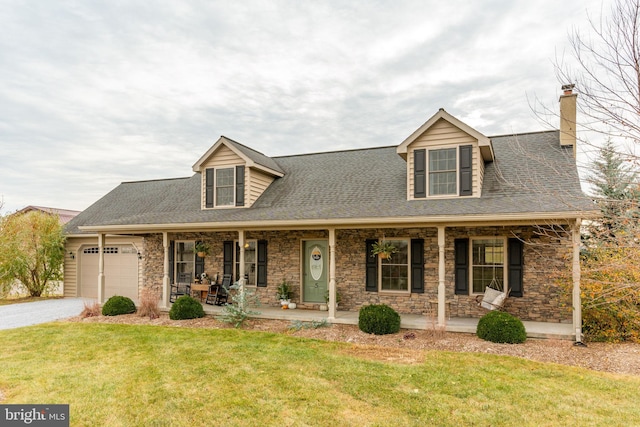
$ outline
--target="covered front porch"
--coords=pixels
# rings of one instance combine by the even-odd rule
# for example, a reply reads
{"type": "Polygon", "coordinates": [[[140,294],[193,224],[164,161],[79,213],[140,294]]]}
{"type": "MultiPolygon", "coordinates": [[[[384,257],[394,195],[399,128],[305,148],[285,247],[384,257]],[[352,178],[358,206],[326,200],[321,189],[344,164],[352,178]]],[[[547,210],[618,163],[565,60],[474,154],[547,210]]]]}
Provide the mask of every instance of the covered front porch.
{"type": "MultiPolygon", "coordinates": [[[[401,314],[401,328],[406,329],[429,330],[443,330],[449,332],[469,333],[475,334],[479,318],[471,318],[454,317],[446,319],[443,326],[438,326],[437,312],[435,315],[401,314]]],[[[329,312],[325,311],[304,309],[284,310],[280,308],[263,306],[251,310],[261,312],[252,318],[294,321],[317,321],[329,318],[329,312]]],[[[575,338],[572,323],[555,323],[528,321],[523,321],[528,338],[537,338],[571,340],[575,338]]],[[[353,311],[340,311],[336,310],[334,319],[329,323],[357,325],[359,312],[353,311]]],[[[216,316],[221,313],[223,307],[203,304],[206,315],[216,316]]]]}

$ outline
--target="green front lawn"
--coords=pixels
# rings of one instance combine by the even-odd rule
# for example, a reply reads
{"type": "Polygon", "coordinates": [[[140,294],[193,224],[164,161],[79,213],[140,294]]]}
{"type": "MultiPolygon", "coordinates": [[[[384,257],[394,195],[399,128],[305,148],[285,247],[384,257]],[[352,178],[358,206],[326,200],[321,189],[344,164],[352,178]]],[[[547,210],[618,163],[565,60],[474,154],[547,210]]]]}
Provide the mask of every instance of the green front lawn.
{"type": "Polygon", "coordinates": [[[640,378],[614,375],[502,356],[458,353],[427,352],[421,365],[405,365],[372,361],[350,355],[351,345],[316,341],[277,334],[226,329],[216,330],[150,326],[62,323],[56,323],[0,332],[0,392],[6,399],[0,403],[70,403],[72,426],[210,426],[215,425],[284,426],[314,425],[329,426],[354,425],[406,426],[439,425],[467,426],[635,425],[640,419],[640,378]]]}

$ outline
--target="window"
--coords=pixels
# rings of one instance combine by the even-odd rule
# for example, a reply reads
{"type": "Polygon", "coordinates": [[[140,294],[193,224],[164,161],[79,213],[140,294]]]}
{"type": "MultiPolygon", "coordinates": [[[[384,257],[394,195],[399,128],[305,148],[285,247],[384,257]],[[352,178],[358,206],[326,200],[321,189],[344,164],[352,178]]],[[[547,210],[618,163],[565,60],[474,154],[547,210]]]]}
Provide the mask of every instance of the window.
{"type": "Polygon", "coordinates": [[[429,197],[456,196],[473,196],[473,145],[462,145],[457,147],[436,149],[415,149],[413,156],[414,161],[413,168],[413,199],[419,199],[429,197]]]}
{"type": "Polygon", "coordinates": [[[225,169],[216,169],[215,190],[216,193],[215,198],[215,206],[230,206],[234,205],[234,196],[235,192],[234,179],[235,168],[227,168],[225,169]]]}
{"type": "MultiPolygon", "coordinates": [[[[256,286],[256,268],[257,254],[256,250],[257,246],[257,241],[253,240],[247,240],[245,243],[244,261],[245,285],[256,286]]],[[[240,278],[240,267],[239,256],[240,248],[237,241],[235,242],[236,250],[234,263],[235,265],[235,277],[240,278]]]]}
{"type": "Polygon", "coordinates": [[[195,264],[195,255],[194,251],[195,243],[194,241],[175,241],[175,254],[174,258],[175,268],[175,278],[179,277],[179,273],[189,273],[192,279],[194,278],[195,264]]]}
{"type": "Polygon", "coordinates": [[[393,254],[390,259],[379,259],[380,269],[380,291],[394,291],[409,292],[409,240],[393,240],[385,239],[396,248],[397,252],[393,254]]]}
{"type": "Polygon", "coordinates": [[[457,194],[457,148],[448,148],[448,149],[429,150],[429,196],[440,195],[448,195],[457,194]]]}
{"type": "Polygon", "coordinates": [[[505,243],[503,238],[481,238],[472,240],[472,293],[483,293],[485,289],[495,278],[499,289],[504,289],[505,253],[505,243]]]}

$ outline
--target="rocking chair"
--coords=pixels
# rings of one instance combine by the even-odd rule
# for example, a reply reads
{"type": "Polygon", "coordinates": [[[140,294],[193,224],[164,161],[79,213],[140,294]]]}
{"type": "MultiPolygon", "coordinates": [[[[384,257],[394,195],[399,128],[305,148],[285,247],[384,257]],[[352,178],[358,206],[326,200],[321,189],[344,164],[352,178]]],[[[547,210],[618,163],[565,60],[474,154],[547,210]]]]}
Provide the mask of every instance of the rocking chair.
{"type": "Polygon", "coordinates": [[[223,277],[222,284],[220,285],[214,284],[210,286],[205,303],[211,305],[222,305],[228,303],[228,291],[230,287],[232,278],[231,274],[225,274],[223,277]]]}
{"type": "Polygon", "coordinates": [[[179,297],[185,295],[191,295],[191,273],[179,273],[176,283],[170,285],[170,295],[169,300],[172,304],[179,297]]]}

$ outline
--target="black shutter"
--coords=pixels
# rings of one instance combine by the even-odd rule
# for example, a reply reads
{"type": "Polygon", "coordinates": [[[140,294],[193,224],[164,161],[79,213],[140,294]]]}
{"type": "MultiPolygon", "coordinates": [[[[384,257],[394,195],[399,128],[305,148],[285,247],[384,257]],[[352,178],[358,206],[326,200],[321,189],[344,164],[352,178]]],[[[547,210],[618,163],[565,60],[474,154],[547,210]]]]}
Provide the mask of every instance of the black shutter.
{"type": "MultiPolygon", "coordinates": [[[[199,257],[196,252],[195,254],[195,278],[200,278],[201,274],[204,273],[204,258],[199,257]]],[[[195,241],[196,245],[197,245],[202,242],[199,241],[195,241]]]]}
{"type": "Polygon", "coordinates": [[[233,261],[234,241],[223,241],[223,274],[231,274],[233,278],[233,261]]]}
{"type": "Polygon", "coordinates": [[[473,195],[472,182],[472,147],[470,144],[465,146],[459,146],[459,154],[460,158],[459,165],[459,174],[460,188],[459,195],[464,196],[473,195]]]}
{"type": "Polygon", "coordinates": [[[426,149],[414,150],[414,198],[422,198],[426,197],[426,149]]]}
{"type": "Polygon", "coordinates": [[[245,166],[236,166],[236,206],[244,206],[245,179],[245,166]]]}
{"type": "Polygon", "coordinates": [[[469,239],[455,239],[454,245],[455,251],[455,294],[460,295],[469,295],[469,287],[468,283],[469,277],[469,258],[468,254],[469,244],[469,239]]]}
{"type": "Polygon", "coordinates": [[[424,239],[411,239],[411,293],[424,293],[424,239]]]}
{"type": "Polygon", "coordinates": [[[378,292],[378,256],[372,256],[372,245],[379,240],[373,239],[366,239],[366,286],[365,290],[368,292],[378,292]]]}
{"type": "Polygon", "coordinates": [[[524,245],[522,241],[516,238],[510,238],[508,241],[508,286],[510,290],[509,297],[523,297],[523,272],[524,258],[523,253],[524,245]]]}
{"type": "Polygon", "coordinates": [[[257,245],[257,287],[267,287],[267,240],[258,240],[257,245]]]}
{"type": "Polygon", "coordinates": [[[214,168],[209,168],[205,170],[205,208],[214,208],[214,168]]]}
{"type": "Polygon", "coordinates": [[[169,242],[169,276],[170,284],[174,284],[174,259],[175,243],[173,240],[169,242]]]}

